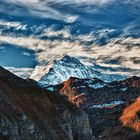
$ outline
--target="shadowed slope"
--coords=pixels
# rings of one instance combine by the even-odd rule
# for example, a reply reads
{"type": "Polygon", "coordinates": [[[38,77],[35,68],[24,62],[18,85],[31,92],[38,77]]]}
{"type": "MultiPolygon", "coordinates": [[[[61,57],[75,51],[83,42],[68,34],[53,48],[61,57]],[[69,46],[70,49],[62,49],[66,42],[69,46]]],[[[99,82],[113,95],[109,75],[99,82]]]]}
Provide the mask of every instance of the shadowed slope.
{"type": "Polygon", "coordinates": [[[6,137],[11,140],[17,139],[19,140],[23,139],[28,140],[34,139],[41,140],[51,140],[49,139],[56,140],[87,140],[92,139],[92,133],[88,122],[88,118],[86,114],[75,106],[68,102],[60,95],[56,95],[50,94],[45,90],[40,88],[35,82],[28,80],[24,80],[16,76],[2,68],[0,68],[0,113],[1,111],[0,117],[1,121],[0,122],[0,133],[6,137]]]}

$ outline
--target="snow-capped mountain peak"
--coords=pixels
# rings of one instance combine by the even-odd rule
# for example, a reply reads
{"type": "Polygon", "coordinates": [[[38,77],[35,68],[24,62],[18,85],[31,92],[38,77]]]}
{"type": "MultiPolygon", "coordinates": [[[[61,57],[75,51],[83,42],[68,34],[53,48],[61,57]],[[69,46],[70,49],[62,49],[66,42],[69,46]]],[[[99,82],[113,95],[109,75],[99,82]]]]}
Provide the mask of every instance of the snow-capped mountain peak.
{"type": "Polygon", "coordinates": [[[77,58],[69,56],[70,55],[64,55],[60,61],[57,61],[57,63],[63,63],[67,65],[67,66],[70,65],[80,66],[84,66],[85,65],[81,63],[77,58]]]}
{"type": "Polygon", "coordinates": [[[31,78],[38,81],[41,85],[45,86],[46,85],[55,85],[60,83],[63,82],[71,77],[84,78],[97,78],[101,79],[105,81],[112,81],[112,77],[108,75],[100,73],[95,70],[94,66],[89,66],[85,65],[78,60],[77,58],[66,55],[61,58],[62,59],[55,60],[47,64],[49,65],[45,66],[36,66],[36,67],[32,74],[30,78],[31,78]]]}

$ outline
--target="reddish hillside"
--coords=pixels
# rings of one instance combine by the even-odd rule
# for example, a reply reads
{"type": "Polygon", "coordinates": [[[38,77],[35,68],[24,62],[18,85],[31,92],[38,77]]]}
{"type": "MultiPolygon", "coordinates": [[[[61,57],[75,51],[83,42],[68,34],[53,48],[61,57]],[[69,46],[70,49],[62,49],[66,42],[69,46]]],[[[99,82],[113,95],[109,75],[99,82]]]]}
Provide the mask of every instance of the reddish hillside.
{"type": "Polygon", "coordinates": [[[72,83],[77,79],[72,77],[70,78],[66,81],[63,83],[63,87],[60,91],[60,93],[68,97],[68,101],[70,101],[75,104],[79,107],[80,107],[80,106],[85,100],[84,94],[80,93],[77,93],[76,91],[76,87],[74,87],[73,88],[72,83]]]}
{"type": "Polygon", "coordinates": [[[120,121],[122,122],[124,127],[128,127],[132,129],[133,129],[139,133],[140,133],[140,97],[138,97],[136,101],[132,104],[124,109],[122,116],[120,117],[120,121]]]}

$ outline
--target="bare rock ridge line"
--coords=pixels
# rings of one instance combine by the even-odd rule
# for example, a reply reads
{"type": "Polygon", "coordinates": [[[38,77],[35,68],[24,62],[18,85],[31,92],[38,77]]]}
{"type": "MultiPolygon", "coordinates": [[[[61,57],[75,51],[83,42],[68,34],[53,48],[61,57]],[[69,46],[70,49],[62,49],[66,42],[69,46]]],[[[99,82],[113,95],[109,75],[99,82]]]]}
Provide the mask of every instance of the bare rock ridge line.
{"type": "Polygon", "coordinates": [[[66,100],[62,95],[56,94],[51,94],[46,90],[39,87],[36,83],[31,80],[25,80],[18,77],[9,72],[1,67],[0,68],[0,125],[0,138],[7,140],[16,140],[14,139],[23,140],[51,140],[49,139],[56,140],[93,140],[92,131],[89,124],[88,116],[80,109],[66,100]],[[17,86],[12,84],[18,84],[16,83],[21,83],[17,86]],[[28,84],[33,85],[28,87],[28,84]]]}

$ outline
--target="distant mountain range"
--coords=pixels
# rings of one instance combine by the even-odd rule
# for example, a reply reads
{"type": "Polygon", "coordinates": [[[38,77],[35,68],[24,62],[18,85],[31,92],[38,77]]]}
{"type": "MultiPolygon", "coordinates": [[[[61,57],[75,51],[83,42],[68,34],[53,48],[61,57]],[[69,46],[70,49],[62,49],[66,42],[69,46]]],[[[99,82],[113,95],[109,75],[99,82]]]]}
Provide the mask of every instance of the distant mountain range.
{"type": "Polygon", "coordinates": [[[126,140],[130,139],[132,140],[136,140],[140,139],[140,122],[139,124],[140,118],[140,78],[135,76],[124,80],[116,81],[109,83],[107,83],[101,80],[96,78],[92,79],[81,79],[72,77],[66,81],[61,84],[54,86],[48,86],[47,89],[56,94],[59,93],[66,96],[68,101],[69,101],[75,104],[79,107],[83,109],[89,116],[91,126],[93,131],[93,135],[95,136],[97,140],[126,140]]]}

